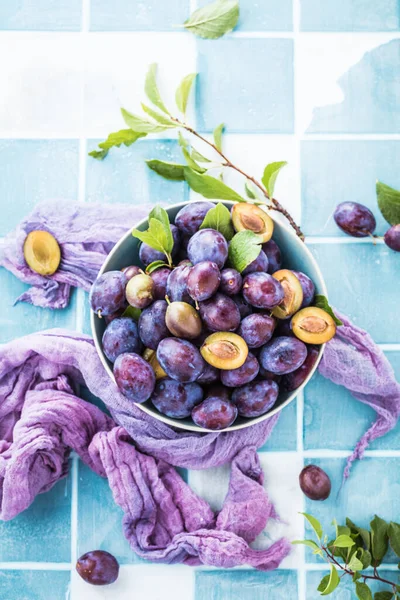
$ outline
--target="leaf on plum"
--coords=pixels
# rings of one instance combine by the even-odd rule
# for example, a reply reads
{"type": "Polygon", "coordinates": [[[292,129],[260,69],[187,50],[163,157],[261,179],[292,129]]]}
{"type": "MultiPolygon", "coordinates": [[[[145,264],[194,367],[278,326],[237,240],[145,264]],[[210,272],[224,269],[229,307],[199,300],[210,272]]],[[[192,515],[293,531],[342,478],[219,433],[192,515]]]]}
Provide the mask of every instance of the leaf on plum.
{"type": "Polygon", "coordinates": [[[234,235],[234,232],[231,220],[231,215],[229,210],[222,203],[218,203],[215,207],[210,209],[206,214],[205,218],[200,226],[200,229],[210,228],[219,231],[224,236],[227,241],[230,241],[234,235]]]}

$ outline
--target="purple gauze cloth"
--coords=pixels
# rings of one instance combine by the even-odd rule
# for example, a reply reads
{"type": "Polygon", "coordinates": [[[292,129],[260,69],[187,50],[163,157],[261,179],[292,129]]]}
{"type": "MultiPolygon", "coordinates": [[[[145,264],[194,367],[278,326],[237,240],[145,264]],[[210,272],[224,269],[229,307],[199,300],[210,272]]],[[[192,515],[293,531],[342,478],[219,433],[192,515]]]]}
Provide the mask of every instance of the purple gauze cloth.
{"type": "Polygon", "coordinates": [[[143,204],[138,206],[132,206],[120,204],[105,204],[89,203],[84,205],[64,200],[42,202],[6,237],[0,249],[0,265],[6,268],[22,281],[32,286],[18,298],[16,302],[25,301],[40,307],[53,308],[63,308],[68,305],[71,287],[79,287],[88,292],[107,255],[118,240],[127,232],[128,228],[149,214],[152,206],[143,204]],[[32,271],[24,260],[23,247],[25,239],[30,232],[35,230],[44,230],[50,232],[57,240],[61,249],[61,263],[55,274],[46,277],[32,271]]]}
{"type": "Polygon", "coordinates": [[[69,452],[71,448],[97,473],[108,478],[115,501],[124,510],[123,529],[131,547],[140,556],[153,561],[231,567],[244,564],[263,570],[275,569],[290,550],[289,542],[281,538],[266,550],[254,550],[249,545],[265,527],[268,520],[276,515],[263,486],[263,476],[256,450],[265,442],[276,422],[276,417],[254,426],[235,432],[199,434],[175,430],[149,416],[122,395],[104,370],[90,337],[62,330],[53,330],[29,335],[0,347],[0,519],[10,520],[29,506],[37,494],[47,491],[66,473],[69,452]],[[229,488],[221,511],[216,516],[207,503],[195,495],[171,465],[193,468],[205,468],[230,462],[232,467],[229,488]],[[78,397],[71,386],[83,383],[107,405],[119,426],[99,409],[78,397]]]}

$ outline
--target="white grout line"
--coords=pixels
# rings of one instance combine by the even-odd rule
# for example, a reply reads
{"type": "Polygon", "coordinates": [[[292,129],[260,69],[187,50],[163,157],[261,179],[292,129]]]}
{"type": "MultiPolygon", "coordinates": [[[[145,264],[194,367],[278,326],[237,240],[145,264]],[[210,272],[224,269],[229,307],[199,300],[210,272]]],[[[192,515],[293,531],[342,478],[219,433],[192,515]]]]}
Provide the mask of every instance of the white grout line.
{"type": "MultiPolygon", "coordinates": [[[[299,222],[301,227],[302,208],[301,193],[301,137],[300,122],[298,117],[299,97],[299,92],[301,88],[301,84],[298,66],[298,55],[297,55],[300,24],[300,0],[293,0],[293,61],[293,73],[294,81],[293,102],[294,118],[295,168],[297,175],[297,184],[299,208],[299,222]]],[[[304,446],[303,439],[304,417],[304,394],[302,390],[297,397],[297,453],[301,458],[301,464],[304,465],[304,446]]],[[[306,588],[305,551],[305,547],[301,545],[300,549],[297,567],[298,589],[298,600],[306,600],[307,592],[306,588]]],[[[300,512],[305,512],[305,500],[304,495],[301,495],[301,503],[300,512]]],[[[303,519],[302,524],[301,539],[305,539],[305,524],[303,519]]]]}
{"type": "MultiPolygon", "coordinates": [[[[307,571],[329,571],[328,563],[307,563],[306,566],[307,571]]],[[[384,563],[379,566],[379,571],[398,571],[397,563],[395,564],[390,564],[384,563]]],[[[374,570],[370,567],[366,569],[366,572],[372,571],[374,570]]]]}
{"type": "Polygon", "coordinates": [[[378,343],[380,344],[376,344],[385,352],[400,351],[400,343],[391,343],[393,344],[387,343],[378,343]]]}
{"type": "Polygon", "coordinates": [[[71,571],[71,563],[59,563],[37,562],[0,562],[0,571],[5,570],[33,570],[44,571],[42,570],[51,571],[71,571]]]}
{"type": "MultiPolygon", "coordinates": [[[[81,33],[83,42],[82,44],[83,62],[80,103],[81,119],[81,134],[79,140],[79,169],[78,192],[78,202],[82,204],[85,202],[86,188],[86,165],[87,143],[84,133],[85,101],[85,88],[86,68],[87,46],[88,33],[90,18],[90,0],[83,0],[82,7],[82,29],[81,33]]],[[[77,561],[78,537],[78,485],[79,457],[74,453],[71,458],[71,538],[70,542],[71,546],[71,565],[73,569],[77,561]]],[[[76,329],[79,333],[83,331],[84,300],[84,291],[81,289],[77,289],[76,308],[76,329]]]]}
{"type": "MultiPolygon", "coordinates": [[[[329,458],[334,459],[347,458],[351,455],[353,451],[352,449],[346,450],[324,449],[320,449],[312,449],[304,450],[304,456],[307,458],[329,458]]],[[[363,456],[373,458],[400,458],[400,450],[366,450],[363,456]]]]}
{"type": "Polygon", "coordinates": [[[345,237],[337,236],[306,236],[306,244],[340,244],[344,245],[351,244],[361,244],[376,245],[380,245],[384,244],[383,239],[374,239],[370,237],[360,238],[356,238],[349,236],[345,237]]]}
{"type": "Polygon", "coordinates": [[[289,31],[275,31],[271,32],[257,31],[234,31],[225,35],[225,38],[249,38],[254,39],[258,38],[273,39],[277,38],[282,39],[292,39],[297,35],[293,32],[289,31]]]}
{"type": "MultiPolygon", "coordinates": [[[[25,132],[19,129],[11,130],[7,129],[7,131],[0,131],[0,139],[9,140],[33,140],[37,141],[58,140],[77,140],[80,136],[78,131],[73,131],[69,132],[53,130],[49,132],[30,130],[25,132]]],[[[367,132],[358,134],[308,134],[299,132],[300,141],[400,141],[400,134],[372,134],[367,132]]],[[[245,131],[235,131],[231,130],[224,136],[258,136],[263,135],[272,140],[276,139],[293,137],[294,133],[276,132],[269,132],[262,130],[249,132],[245,131]]],[[[152,134],[151,140],[177,139],[174,131],[167,132],[161,134],[152,134]]],[[[99,139],[104,137],[108,132],[89,133],[88,138],[99,139]]],[[[140,139],[137,143],[142,143],[140,139]]]]}
{"type": "Polygon", "coordinates": [[[397,141],[400,140],[400,134],[382,133],[377,134],[369,133],[321,133],[313,133],[311,134],[305,133],[301,136],[303,141],[373,141],[388,141],[393,140],[397,141]]]}
{"type": "Polygon", "coordinates": [[[82,11],[81,32],[86,34],[89,30],[90,24],[90,1],[92,0],[82,0],[82,11]]]}
{"type": "Polygon", "coordinates": [[[78,476],[79,458],[75,455],[72,459],[71,470],[71,560],[72,568],[76,563],[77,559],[78,533],[78,476]]]}

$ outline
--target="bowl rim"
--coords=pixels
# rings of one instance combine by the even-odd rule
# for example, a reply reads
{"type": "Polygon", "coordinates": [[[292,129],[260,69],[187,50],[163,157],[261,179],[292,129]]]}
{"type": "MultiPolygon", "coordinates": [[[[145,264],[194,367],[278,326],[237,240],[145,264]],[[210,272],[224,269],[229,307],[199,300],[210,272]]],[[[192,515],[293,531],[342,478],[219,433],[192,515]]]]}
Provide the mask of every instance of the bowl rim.
{"type": "MultiPolygon", "coordinates": [[[[320,344],[318,358],[310,372],[302,384],[297,388],[291,392],[287,399],[279,405],[261,416],[252,418],[245,422],[236,425],[234,424],[227,428],[220,431],[205,429],[193,424],[184,424],[178,419],[174,419],[161,414],[155,413],[143,404],[134,404],[139,408],[152,417],[160,421],[173,427],[188,431],[199,433],[221,433],[240,430],[257,424],[276,415],[293,401],[304,388],[315,373],[322,358],[326,344],[320,344]]],[[[313,265],[318,274],[321,284],[321,291],[328,299],[328,294],[325,282],[318,264],[316,260],[307,246],[294,232],[288,225],[275,218],[271,211],[267,211],[272,220],[289,235],[307,256],[313,265]]],[[[97,277],[106,272],[109,261],[124,243],[132,234],[132,229],[142,227],[148,220],[147,216],[130,227],[127,231],[116,243],[104,261],[99,271],[97,277]]],[[[96,332],[95,319],[99,317],[90,309],[90,320],[91,330],[96,350],[103,366],[111,379],[115,382],[115,378],[111,369],[107,362],[102,349],[99,337],[96,332]]],[[[180,209],[199,200],[190,200],[188,201],[164,206],[166,211],[180,209]]],[[[227,200],[219,201],[232,206],[237,202],[227,200]]]]}

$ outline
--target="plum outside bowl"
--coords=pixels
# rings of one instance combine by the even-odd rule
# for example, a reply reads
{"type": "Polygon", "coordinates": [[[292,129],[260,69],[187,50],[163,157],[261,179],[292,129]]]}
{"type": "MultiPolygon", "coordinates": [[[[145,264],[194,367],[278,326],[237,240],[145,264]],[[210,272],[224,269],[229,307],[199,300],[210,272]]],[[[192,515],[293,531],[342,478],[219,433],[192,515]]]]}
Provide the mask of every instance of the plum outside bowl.
{"type": "MultiPolygon", "coordinates": [[[[313,280],[317,293],[327,296],[326,286],[316,261],[307,247],[289,227],[274,219],[274,225],[273,238],[282,250],[283,263],[282,267],[304,272],[313,280]]],[[[129,230],[116,244],[106,259],[98,275],[100,275],[108,271],[119,270],[133,264],[140,265],[139,252],[140,241],[132,236],[131,232],[134,227],[142,231],[148,229],[148,222],[147,218],[131,226],[129,230]]],[[[276,414],[291,402],[311,379],[321,359],[325,345],[321,345],[316,363],[303,384],[291,392],[280,392],[277,400],[273,408],[262,416],[251,418],[238,417],[234,424],[222,431],[232,431],[244,428],[260,422],[276,414]]],[[[197,426],[190,418],[182,419],[174,419],[159,413],[149,399],[145,403],[135,405],[155,418],[174,427],[197,432],[206,432],[210,431],[197,426]]],[[[101,319],[95,313],[91,311],[91,327],[95,345],[101,361],[110,378],[114,381],[112,364],[106,357],[102,349],[102,337],[106,326],[105,319],[101,319]]],[[[177,214],[187,203],[181,203],[165,207],[171,223],[173,223],[177,214]]],[[[222,203],[230,210],[234,203],[226,201],[222,203]]]]}

